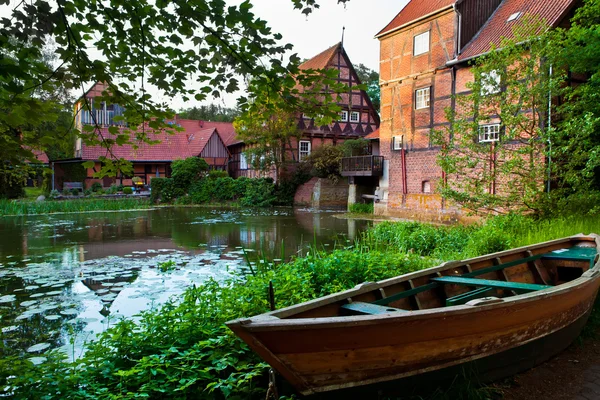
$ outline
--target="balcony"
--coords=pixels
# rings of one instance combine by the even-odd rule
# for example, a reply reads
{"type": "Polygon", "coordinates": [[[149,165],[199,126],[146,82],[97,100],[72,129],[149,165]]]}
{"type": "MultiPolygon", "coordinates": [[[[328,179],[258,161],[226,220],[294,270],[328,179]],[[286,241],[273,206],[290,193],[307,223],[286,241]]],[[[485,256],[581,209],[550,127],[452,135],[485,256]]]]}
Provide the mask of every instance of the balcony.
{"type": "Polygon", "coordinates": [[[368,155],[370,156],[347,157],[342,159],[341,175],[346,177],[359,176],[367,176],[374,177],[383,175],[383,163],[384,157],[382,156],[368,155]]]}

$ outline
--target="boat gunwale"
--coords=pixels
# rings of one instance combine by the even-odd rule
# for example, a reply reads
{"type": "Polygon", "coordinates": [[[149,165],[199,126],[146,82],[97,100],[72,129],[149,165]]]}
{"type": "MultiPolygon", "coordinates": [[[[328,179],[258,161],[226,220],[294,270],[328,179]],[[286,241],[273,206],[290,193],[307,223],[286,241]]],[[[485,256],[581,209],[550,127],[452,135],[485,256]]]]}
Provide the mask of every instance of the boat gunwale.
{"type": "Polygon", "coordinates": [[[473,305],[465,304],[420,310],[410,310],[400,313],[391,312],[386,314],[372,315],[338,316],[311,318],[287,318],[293,315],[365,293],[400,282],[428,275],[454,267],[514,254],[522,252],[579,240],[595,242],[598,255],[600,252],[600,236],[595,234],[579,234],[563,238],[503,251],[463,260],[445,262],[437,266],[414,272],[397,276],[376,282],[369,282],[358,285],[354,288],[315,299],[278,310],[262,314],[249,318],[242,318],[230,321],[225,324],[231,328],[237,327],[251,332],[329,328],[344,326],[357,326],[417,320],[435,317],[448,317],[487,310],[510,307],[516,303],[535,301],[560,295],[575,288],[584,286],[599,278],[600,266],[600,257],[593,266],[580,277],[568,282],[542,290],[503,298],[496,302],[488,304],[477,304],[473,305]]]}

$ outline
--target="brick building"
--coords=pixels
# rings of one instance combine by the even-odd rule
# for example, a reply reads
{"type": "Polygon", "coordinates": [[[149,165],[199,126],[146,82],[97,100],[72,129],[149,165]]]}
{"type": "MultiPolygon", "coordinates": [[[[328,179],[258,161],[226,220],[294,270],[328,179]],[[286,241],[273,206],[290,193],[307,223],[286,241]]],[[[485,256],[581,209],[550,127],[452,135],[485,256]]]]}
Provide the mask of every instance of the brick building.
{"type": "MultiPolygon", "coordinates": [[[[554,27],[568,23],[577,0],[433,0],[429,1],[411,0],[388,25],[376,35],[380,42],[381,126],[379,134],[381,154],[385,157],[384,170],[377,193],[380,200],[375,207],[376,213],[397,215],[411,218],[442,220],[456,217],[460,211],[446,203],[436,191],[444,173],[435,160],[440,151],[432,145],[431,131],[449,125],[445,115],[445,108],[455,108],[455,95],[469,93],[466,84],[474,79],[468,62],[488,52],[504,38],[511,38],[513,26],[526,15],[537,18],[554,27]]],[[[492,124],[483,128],[484,134],[479,140],[491,141],[498,140],[499,125],[492,124]]]]}
{"type": "MultiPolygon", "coordinates": [[[[298,115],[298,128],[302,134],[300,140],[291,142],[287,159],[297,162],[310,155],[313,150],[325,144],[336,145],[342,143],[344,140],[362,138],[379,128],[379,116],[365,91],[356,88],[361,82],[342,44],[338,43],[300,65],[300,69],[334,69],[338,71],[337,81],[344,84],[348,87],[348,91],[341,94],[341,102],[337,104],[342,108],[339,119],[326,126],[316,126],[314,120],[303,115],[298,115]]],[[[231,135],[226,142],[232,155],[230,163],[230,174],[234,177],[245,176],[252,177],[261,175],[258,171],[254,171],[244,154],[245,144],[231,135]]]]}

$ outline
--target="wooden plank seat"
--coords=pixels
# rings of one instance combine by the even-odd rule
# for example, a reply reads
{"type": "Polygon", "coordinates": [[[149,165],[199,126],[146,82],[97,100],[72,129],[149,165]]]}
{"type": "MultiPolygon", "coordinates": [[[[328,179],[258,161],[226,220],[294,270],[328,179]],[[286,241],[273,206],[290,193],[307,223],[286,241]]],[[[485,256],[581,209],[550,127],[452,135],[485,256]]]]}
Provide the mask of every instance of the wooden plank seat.
{"type": "Polygon", "coordinates": [[[485,297],[492,292],[495,288],[487,287],[482,287],[470,291],[465,293],[460,294],[446,299],[446,306],[452,306],[457,305],[464,304],[471,300],[483,297],[485,297]]]}
{"type": "Polygon", "coordinates": [[[378,305],[371,303],[357,301],[342,305],[341,308],[346,315],[372,315],[387,314],[393,312],[404,312],[408,311],[396,308],[378,305]]]}
{"type": "Polygon", "coordinates": [[[502,289],[513,290],[517,292],[527,292],[541,290],[553,287],[552,286],[517,282],[512,282],[480,279],[463,277],[464,276],[443,276],[445,277],[432,278],[431,280],[438,283],[449,284],[453,284],[469,286],[493,288],[502,289]]]}
{"type": "MultiPolygon", "coordinates": [[[[465,278],[471,278],[493,272],[541,259],[565,259],[568,257],[583,257],[578,259],[590,260],[592,267],[596,256],[596,248],[570,248],[563,251],[560,250],[548,253],[542,253],[518,259],[466,273],[456,277],[465,278]]],[[[432,278],[431,283],[397,293],[371,303],[375,305],[385,306],[396,301],[439,287],[440,285],[448,282],[439,281],[440,278],[432,278]]],[[[514,282],[492,281],[488,282],[502,282],[502,289],[514,290],[518,292],[537,290],[541,290],[551,286],[528,284],[519,284],[522,285],[531,285],[528,290],[518,288],[518,283],[514,282]]],[[[497,286],[486,285],[482,284],[484,280],[476,279],[478,285],[470,285],[478,287],[486,287],[488,290],[497,286]]],[[[478,292],[473,292],[472,295],[477,296],[478,292]]],[[[463,299],[459,298],[453,300],[460,301],[463,299]]],[[[459,302],[454,304],[463,304],[459,302]]]]}
{"type": "Polygon", "coordinates": [[[592,247],[570,247],[572,248],[557,250],[544,254],[541,260],[558,260],[581,261],[590,261],[590,268],[593,268],[594,262],[596,258],[597,254],[596,249],[592,247]]]}

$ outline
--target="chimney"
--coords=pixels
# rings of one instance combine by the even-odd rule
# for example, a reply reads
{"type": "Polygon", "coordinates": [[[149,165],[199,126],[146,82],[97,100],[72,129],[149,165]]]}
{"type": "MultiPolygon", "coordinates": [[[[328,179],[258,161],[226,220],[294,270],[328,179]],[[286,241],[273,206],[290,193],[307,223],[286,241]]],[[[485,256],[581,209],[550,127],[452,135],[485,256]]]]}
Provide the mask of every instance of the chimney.
{"type": "Polygon", "coordinates": [[[204,121],[200,120],[199,121],[199,125],[201,129],[203,126],[204,121]]]}

